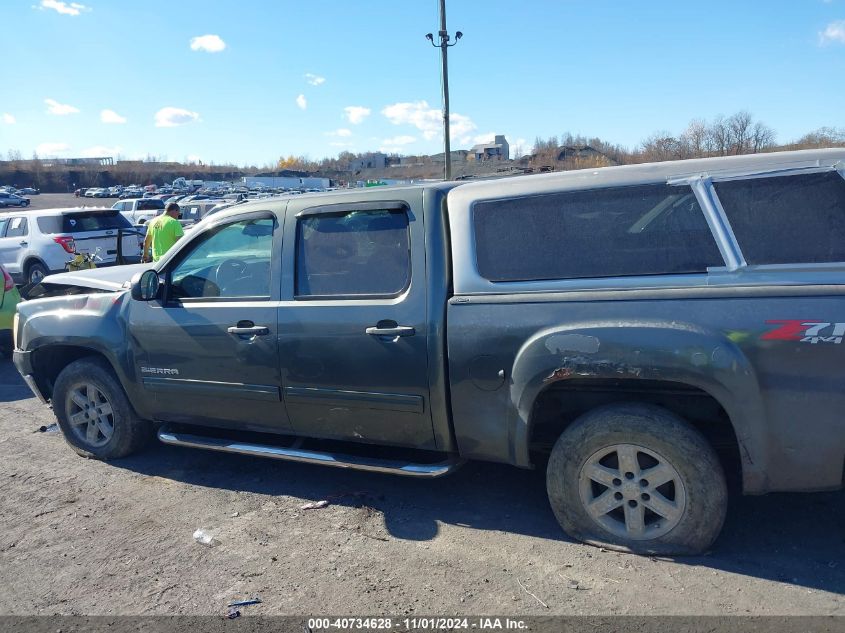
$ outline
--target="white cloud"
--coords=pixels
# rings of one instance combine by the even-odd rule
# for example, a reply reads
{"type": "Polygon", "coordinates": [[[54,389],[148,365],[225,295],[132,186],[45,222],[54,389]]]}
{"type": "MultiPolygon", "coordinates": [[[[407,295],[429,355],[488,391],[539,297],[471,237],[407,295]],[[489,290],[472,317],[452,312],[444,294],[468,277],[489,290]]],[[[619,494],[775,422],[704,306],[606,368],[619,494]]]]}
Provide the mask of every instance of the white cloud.
{"type": "Polygon", "coordinates": [[[121,153],[122,147],[118,146],[110,147],[100,145],[96,145],[82,150],[79,155],[82,157],[114,157],[121,153]]]}
{"type": "Polygon", "coordinates": [[[67,152],[70,148],[70,146],[64,143],[58,143],[46,142],[38,145],[35,149],[36,154],[40,157],[48,157],[53,156],[67,152]]]}
{"type": "Polygon", "coordinates": [[[203,51],[211,53],[221,52],[226,48],[226,44],[217,34],[206,34],[208,35],[197,36],[190,39],[190,48],[195,51],[203,51]]]}
{"type": "Polygon", "coordinates": [[[416,137],[405,135],[382,139],[379,150],[386,153],[396,152],[404,146],[412,143],[416,141],[416,137]]]}
{"type": "MultiPolygon", "coordinates": [[[[442,133],[442,110],[430,107],[425,100],[416,102],[403,102],[386,106],[381,112],[393,125],[409,124],[419,129],[426,140],[431,140],[442,133]]],[[[450,134],[453,139],[467,136],[477,127],[468,116],[455,113],[450,113],[450,134]]]]}
{"type": "Polygon", "coordinates": [[[305,94],[300,94],[296,99],[296,103],[299,108],[303,110],[307,109],[307,101],[304,95],[305,94]]]}
{"type": "Polygon", "coordinates": [[[334,142],[330,142],[329,145],[333,147],[343,148],[348,147],[352,147],[352,143],[348,142],[336,141],[334,142]]]}
{"type": "Polygon", "coordinates": [[[523,138],[518,138],[509,144],[511,154],[511,158],[514,159],[530,154],[533,149],[533,142],[530,142],[523,138]]]}
{"type": "Polygon", "coordinates": [[[199,119],[199,114],[185,109],[173,107],[163,107],[155,115],[155,127],[175,127],[198,121],[199,119]]]}
{"type": "Polygon", "coordinates": [[[348,137],[352,136],[352,131],[345,128],[341,128],[336,130],[324,133],[328,136],[344,137],[348,137]]]}
{"type": "Polygon", "coordinates": [[[48,113],[61,116],[80,112],[79,109],[73,106],[60,103],[50,98],[44,100],[48,107],[48,113]]]}
{"type": "Polygon", "coordinates": [[[353,124],[360,124],[371,114],[371,110],[368,108],[360,106],[349,106],[344,108],[345,116],[348,121],[353,124]]]}
{"type": "Polygon", "coordinates": [[[12,115],[8,113],[3,113],[2,116],[2,121],[4,124],[11,125],[16,123],[16,118],[12,115]]]}
{"type": "Polygon", "coordinates": [[[48,9],[55,10],[57,13],[72,16],[77,16],[84,12],[89,12],[93,9],[82,4],[74,2],[69,3],[69,4],[59,0],[41,0],[40,5],[32,8],[37,8],[41,10],[48,9]]]}
{"type": "Polygon", "coordinates": [[[327,80],[323,77],[310,73],[306,73],[305,77],[307,81],[310,85],[317,86],[322,85],[327,80]]]}
{"type": "Polygon", "coordinates": [[[114,111],[109,109],[105,109],[101,111],[100,116],[101,122],[109,124],[121,124],[126,123],[127,119],[114,111]]]}
{"type": "Polygon", "coordinates": [[[845,44],[845,20],[840,20],[832,22],[826,26],[825,30],[819,33],[819,41],[820,45],[826,45],[832,43],[838,43],[845,44]]]}

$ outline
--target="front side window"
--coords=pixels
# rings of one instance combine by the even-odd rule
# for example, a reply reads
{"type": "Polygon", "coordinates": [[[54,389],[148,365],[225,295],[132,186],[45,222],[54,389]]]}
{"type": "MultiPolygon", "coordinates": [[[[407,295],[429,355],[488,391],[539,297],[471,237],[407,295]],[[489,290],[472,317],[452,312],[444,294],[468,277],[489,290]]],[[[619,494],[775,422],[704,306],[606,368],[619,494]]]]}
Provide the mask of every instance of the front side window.
{"type": "Polygon", "coordinates": [[[368,210],[323,214],[299,218],[297,226],[296,271],[296,284],[295,293],[298,298],[342,296],[349,297],[385,297],[396,296],[406,289],[410,280],[409,221],[405,210],[368,210]]]}
{"type": "Polygon", "coordinates": [[[694,193],[689,187],[657,184],[549,194],[504,200],[483,201],[474,205],[473,216],[478,270],[482,277],[492,282],[545,280],[667,274],[704,273],[710,267],[723,266],[724,262],[694,193]]]}
{"type": "Polygon", "coordinates": [[[225,298],[270,298],[272,241],[275,223],[272,218],[244,220],[213,229],[203,238],[193,245],[191,249],[170,272],[170,297],[179,300],[225,298]]]}
{"type": "Polygon", "coordinates": [[[835,171],[821,173],[774,177],[764,177],[714,183],[714,187],[748,265],[845,262],[845,179],[835,171]]]}

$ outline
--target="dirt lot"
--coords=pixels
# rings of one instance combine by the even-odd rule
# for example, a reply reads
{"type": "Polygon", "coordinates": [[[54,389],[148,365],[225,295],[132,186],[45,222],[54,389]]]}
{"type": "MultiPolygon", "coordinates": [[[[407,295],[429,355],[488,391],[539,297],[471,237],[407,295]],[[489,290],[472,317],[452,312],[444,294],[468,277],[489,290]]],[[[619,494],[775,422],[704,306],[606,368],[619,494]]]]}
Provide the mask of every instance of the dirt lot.
{"type": "MultiPolygon", "coordinates": [[[[37,209],[60,208],[83,206],[103,208],[109,208],[119,199],[115,198],[103,198],[99,199],[91,198],[76,198],[73,193],[67,194],[63,194],[47,193],[38,195],[26,196],[30,199],[31,203],[28,209],[37,209]]],[[[18,210],[15,208],[10,208],[3,211],[13,211],[18,210]]]]}
{"type": "Polygon", "coordinates": [[[2,359],[0,371],[0,614],[221,614],[230,600],[260,595],[264,603],[251,608],[250,614],[639,614],[844,614],[845,572],[845,495],[838,493],[741,498],[733,504],[725,530],[709,556],[661,561],[609,552],[572,542],[561,533],[546,502],[542,474],[487,464],[469,464],[449,479],[421,481],[155,445],[139,456],[110,463],[83,460],[68,450],[59,434],[37,431],[52,422],[52,412],[33,398],[8,360],[2,359]],[[212,546],[199,545],[191,536],[202,527],[215,536],[212,546]],[[302,504],[332,498],[327,508],[302,511],[302,504]]]}

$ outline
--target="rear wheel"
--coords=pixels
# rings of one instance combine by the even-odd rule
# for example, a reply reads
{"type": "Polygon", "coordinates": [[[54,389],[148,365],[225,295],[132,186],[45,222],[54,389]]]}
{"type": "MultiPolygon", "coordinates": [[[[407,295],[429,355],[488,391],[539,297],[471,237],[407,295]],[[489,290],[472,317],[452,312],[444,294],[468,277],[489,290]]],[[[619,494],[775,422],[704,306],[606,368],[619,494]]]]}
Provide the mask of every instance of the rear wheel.
{"type": "Polygon", "coordinates": [[[39,262],[31,262],[26,269],[26,279],[29,284],[35,284],[40,282],[48,273],[47,268],[39,262]]]}
{"type": "Polygon", "coordinates": [[[724,474],[715,452],[700,433],[672,413],[656,406],[632,404],[603,407],[583,415],[563,432],[552,451],[547,470],[547,488],[552,509],[565,532],[587,543],[637,553],[674,555],[702,553],[711,545],[721,530],[727,507],[727,492],[724,474]]]}
{"type": "Polygon", "coordinates": [[[124,392],[107,363],[99,358],[85,358],[69,364],[57,377],[52,396],[53,408],[59,425],[67,442],[79,455],[105,460],[127,456],[141,449],[152,436],[152,425],[135,414],[124,392]]]}

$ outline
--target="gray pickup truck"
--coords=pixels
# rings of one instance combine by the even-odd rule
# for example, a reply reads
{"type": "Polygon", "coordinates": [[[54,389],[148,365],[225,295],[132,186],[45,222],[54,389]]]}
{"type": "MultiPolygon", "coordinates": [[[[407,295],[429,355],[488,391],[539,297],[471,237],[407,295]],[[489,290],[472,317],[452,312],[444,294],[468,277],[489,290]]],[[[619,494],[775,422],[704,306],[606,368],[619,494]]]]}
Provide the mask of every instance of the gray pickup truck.
{"type": "Polygon", "coordinates": [[[703,552],[715,541],[724,521],[729,483],[746,494],[833,489],[842,487],[845,434],[845,149],[768,154],[616,167],[484,181],[356,190],[257,201],[208,217],[157,264],[54,275],[43,280],[40,299],[21,303],[16,321],[14,362],[33,392],[52,406],[67,443],[82,456],[119,459],[139,449],[156,433],[163,443],[420,477],[444,476],[469,458],[545,469],[550,505],[566,533],[586,542],[645,553],[678,554],[703,552]]]}

